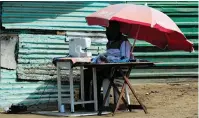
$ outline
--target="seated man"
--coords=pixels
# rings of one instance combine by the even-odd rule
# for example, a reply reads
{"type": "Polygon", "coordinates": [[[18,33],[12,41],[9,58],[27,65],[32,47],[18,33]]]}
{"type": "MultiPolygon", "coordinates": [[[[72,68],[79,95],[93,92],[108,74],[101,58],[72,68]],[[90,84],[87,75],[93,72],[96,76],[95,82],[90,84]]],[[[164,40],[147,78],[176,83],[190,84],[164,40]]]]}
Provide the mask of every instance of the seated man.
{"type": "MultiPolygon", "coordinates": [[[[106,28],[106,34],[108,41],[106,45],[107,49],[106,53],[102,54],[101,54],[92,60],[93,63],[107,63],[112,62],[110,63],[123,62],[128,62],[130,58],[131,60],[133,57],[133,55],[131,53],[131,45],[127,38],[120,32],[120,27],[119,23],[115,21],[111,21],[109,25],[110,26],[106,28]]],[[[97,92],[98,97],[98,101],[99,107],[102,105],[103,98],[101,94],[100,95],[103,79],[108,77],[110,72],[110,68],[104,68],[102,69],[97,71],[97,88],[98,94],[97,92]]],[[[92,90],[91,92],[92,87],[91,83],[92,79],[92,68],[85,69],[84,74],[85,81],[84,79],[85,100],[89,100],[93,99],[92,90]]],[[[93,104],[86,104],[85,107],[89,110],[93,110],[93,104]]]]}
{"type": "Polygon", "coordinates": [[[106,53],[100,55],[92,60],[93,63],[97,63],[112,62],[112,63],[116,62],[120,62],[129,61],[131,59],[133,59],[133,56],[131,52],[131,45],[126,36],[122,35],[122,33],[120,31],[120,27],[118,22],[114,21],[111,21],[109,27],[106,28],[106,34],[108,41],[106,45],[107,49],[106,53]]]}

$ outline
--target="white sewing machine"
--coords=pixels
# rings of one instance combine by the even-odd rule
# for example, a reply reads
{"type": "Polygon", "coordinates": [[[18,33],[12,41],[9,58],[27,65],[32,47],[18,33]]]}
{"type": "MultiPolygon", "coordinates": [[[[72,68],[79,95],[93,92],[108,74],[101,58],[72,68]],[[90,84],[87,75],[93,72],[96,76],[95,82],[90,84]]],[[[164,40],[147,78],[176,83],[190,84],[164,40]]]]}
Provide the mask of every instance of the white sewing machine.
{"type": "Polygon", "coordinates": [[[89,38],[71,38],[73,39],[69,39],[69,55],[73,57],[91,57],[92,55],[92,53],[91,52],[87,52],[87,47],[88,49],[91,45],[91,39],[89,38]]]}

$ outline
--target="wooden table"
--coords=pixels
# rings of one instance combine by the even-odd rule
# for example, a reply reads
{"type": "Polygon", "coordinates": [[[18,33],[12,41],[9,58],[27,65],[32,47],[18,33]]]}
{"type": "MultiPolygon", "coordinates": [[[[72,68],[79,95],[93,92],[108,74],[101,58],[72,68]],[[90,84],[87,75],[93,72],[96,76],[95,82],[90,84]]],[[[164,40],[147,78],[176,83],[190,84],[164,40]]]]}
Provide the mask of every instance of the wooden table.
{"type": "Polygon", "coordinates": [[[124,91],[124,87],[125,89],[126,85],[128,86],[138,102],[145,113],[147,113],[147,109],[146,108],[143,104],[138,98],[129,80],[129,75],[133,67],[137,67],[144,66],[144,67],[153,66],[154,64],[155,63],[147,62],[138,62],[118,63],[108,63],[96,64],[90,63],[90,59],[82,60],[80,58],[78,62],[78,59],[70,58],[63,58],[55,61],[57,68],[57,73],[58,97],[58,107],[60,112],[61,103],[62,104],[63,103],[61,97],[61,88],[60,69],[63,67],[68,67],[68,68],[70,71],[69,82],[70,80],[70,96],[71,112],[74,112],[74,105],[77,104],[81,104],[94,103],[94,107],[96,112],[98,110],[97,95],[97,90],[96,69],[101,68],[109,67],[111,68],[111,72],[109,78],[108,78],[110,82],[109,86],[104,99],[103,102],[102,108],[99,111],[98,115],[101,115],[104,106],[110,92],[111,87],[114,87],[119,95],[119,98],[116,104],[115,110],[113,111],[113,115],[118,108],[118,107],[121,100],[125,103],[126,107],[131,111],[131,105],[128,105],[124,97],[123,98],[124,91]],[[84,101],[84,76],[83,69],[88,67],[92,68],[93,72],[93,82],[94,96],[94,100],[92,101],[84,101]],[[80,67],[80,73],[81,71],[80,77],[81,77],[80,81],[81,85],[81,102],[74,102],[74,95],[73,80],[72,76],[73,72],[73,67],[80,67]],[[124,81],[121,92],[119,90],[115,84],[114,81],[116,72],[120,72],[124,81]],[[124,67],[128,69],[129,70],[125,73],[124,74],[123,67],[124,67]]]}
{"type": "Polygon", "coordinates": [[[154,63],[150,62],[129,62],[127,63],[105,63],[101,64],[79,63],[74,64],[77,66],[92,67],[94,73],[96,72],[96,68],[100,68],[109,67],[111,68],[111,72],[109,78],[108,78],[110,82],[109,86],[104,99],[103,102],[102,108],[100,108],[98,115],[102,115],[101,114],[104,108],[104,106],[110,92],[111,87],[114,87],[116,91],[119,95],[119,98],[116,104],[116,106],[113,112],[113,116],[114,114],[118,108],[120,101],[122,100],[126,106],[129,110],[130,111],[136,106],[134,105],[128,105],[128,104],[125,99],[123,95],[124,95],[124,90],[126,86],[128,86],[136,99],[140,105],[135,107],[143,109],[145,113],[148,113],[146,108],[143,103],[139,100],[129,80],[129,76],[132,68],[135,67],[141,67],[139,66],[145,67],[154,66],[154,63]],[[114,81],[116,73],[117,72],[119,72],[121,75],[124,81],[122,86],[121,93],[115,84],[114,81]],[[127,68],[128,70],[124,74],[123,68],[127,68]]]}
{"type": "Polygon", "coordinates": [[[57,77],[58,95],[58,110],[61,111],[61,105],[64,103],[70,104],[71,106],[71,111],[72,113],[75,112],[74,105],[78,104],[82,104],[84,107],[84,104],[94,103],[95,112],[96,111],[98,111],[97,93],[97,89],[96,71],[97,70],[93,69],[94,74],[93,75],[93,82],[94,96],[94,100],[86,101],[84,99],[84,74],[83,69],[84,71],[84,65],[74,65],[77,63],[82,63],[82,64],[86,62],[90,63],[90,58],[72,58],[67,57],[63,58],[57,58],[53,59],[53,63],[56,65],[57,71],[57,77]],[[69,71],[69,75],[70,93],[70,102],[63,101],[61,95],[62,97],[61,86],[61,80],[60,73],[61,69],[68,69],[69,71]],[[75,102],[74,99],[74,92],[73,75],[73,67],[80,67],[80,77],[81,95],[81,100],[75,102]]]}

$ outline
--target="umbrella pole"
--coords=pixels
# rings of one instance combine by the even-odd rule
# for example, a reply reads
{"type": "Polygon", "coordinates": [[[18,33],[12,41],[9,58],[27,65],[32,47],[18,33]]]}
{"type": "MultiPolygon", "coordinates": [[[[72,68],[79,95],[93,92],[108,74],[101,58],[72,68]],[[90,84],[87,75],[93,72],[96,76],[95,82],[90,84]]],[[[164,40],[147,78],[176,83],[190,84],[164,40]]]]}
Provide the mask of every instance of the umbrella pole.
{"type": "Polygon", "coordinates": [[[136,34],[136,36],[134,40],[133,46],[132,47],[131,52],[132,54],[135,46],[135,43],[137,39],[139,33],[140,27],[140,26],[139,24],[138,30],[136,34]]]}

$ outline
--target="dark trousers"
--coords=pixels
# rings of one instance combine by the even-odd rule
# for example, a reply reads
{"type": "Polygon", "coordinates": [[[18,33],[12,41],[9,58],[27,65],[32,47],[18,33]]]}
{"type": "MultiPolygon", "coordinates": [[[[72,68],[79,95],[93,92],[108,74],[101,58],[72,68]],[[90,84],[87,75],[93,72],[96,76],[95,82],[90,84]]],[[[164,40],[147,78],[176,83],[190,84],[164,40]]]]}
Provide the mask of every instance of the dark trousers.
{"type": "MultiPolygon", "coordinates": [[[[84,72],[84,92],[85,100],[93,100],[93,83],[92,85],[93,75],[92,68],[87,68],[89,69],[85,69],[84,72]]],[[[101,94],[101,90],[103,79],[108,77],[110,72],[110,68],[103,68],[99,69],[98,71],[98,68],[96,73],[97,79],[97,88],[98,104],[98,108],[101,107],[101,106],[103,102],[103,94],[101,94]]],[[[85,104],[85,108],[88,110],[94,110],[94,104],[85,104]]]]}

